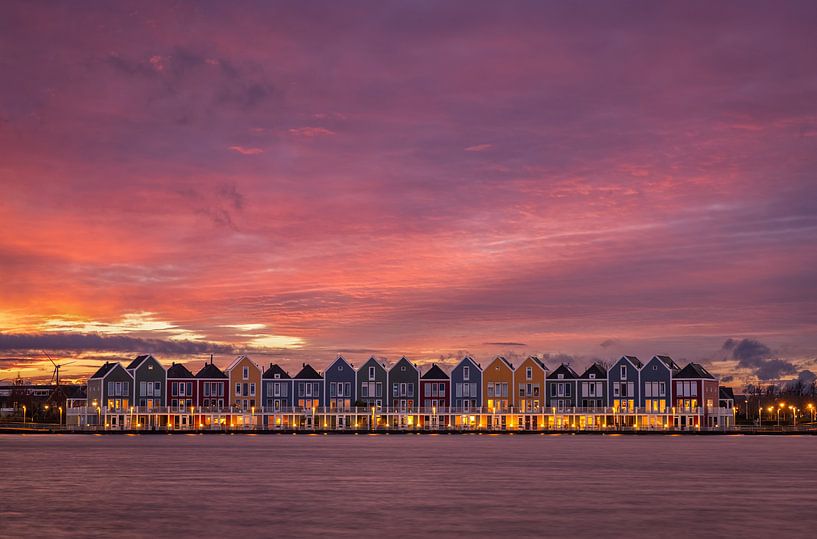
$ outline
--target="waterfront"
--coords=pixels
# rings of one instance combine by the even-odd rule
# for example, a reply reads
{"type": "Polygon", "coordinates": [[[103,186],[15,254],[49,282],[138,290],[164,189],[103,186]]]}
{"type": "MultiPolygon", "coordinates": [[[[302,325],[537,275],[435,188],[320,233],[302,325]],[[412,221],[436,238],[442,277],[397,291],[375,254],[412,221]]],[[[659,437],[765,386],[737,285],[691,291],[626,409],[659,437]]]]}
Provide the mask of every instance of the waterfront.
{"type": "Polygon", "coordinates": [[[0,437],[4,489],[0,489],[0,534],[4,537],[101,536],[285,536],[458,536],[478,534],[490,536],[620,536],[625,535],[690,536],[805,534],[817,523],[814,509],[817,498],[811,463],[817,444],[815,437],[715,436],[588,436],[432,435],[428,436],[212,435],[109,436],[61,435],[5,436],[0,437]]]}

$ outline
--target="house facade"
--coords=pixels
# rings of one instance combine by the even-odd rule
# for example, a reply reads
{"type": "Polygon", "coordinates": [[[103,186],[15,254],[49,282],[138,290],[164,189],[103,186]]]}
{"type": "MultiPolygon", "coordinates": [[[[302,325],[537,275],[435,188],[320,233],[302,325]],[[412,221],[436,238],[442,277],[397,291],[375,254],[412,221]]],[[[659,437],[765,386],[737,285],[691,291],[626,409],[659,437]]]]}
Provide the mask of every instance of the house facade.
{"type": "Polygon", "coordinates": [[[301,410],[315,410],[325,406],[324,395],[324,380],[320,373],[307,363],[302,363],[302,369],[293,377],[294,399],[294,403],[295,407],[301,410]]]}
{"type": "Polygon", "coordinates": [[[390,389],[388,392],[388,405],[392,410],[399,411],[408,411],[418,406],[419,392],[419,370],[406,357],[401,357],[389,371],[388,376],[390,389]]]}
{"type": "Polygon", "coordinates": [[[601,410],[607,407],[607,372],[601,364],[597,363],[592,363],[579,377],[577,382],[578,396],[577,405],[581,408],[587,410],[601,410]]]}
{"type": "Polygon", "coordinates": [[[570,366],[563,363],[550,374],[546,379],[547,393],[547,407],[559,411],[564,411],[576,407],[578,399],[577,394],[578,375],[570,366]]]}
{"type": "Polygon", "coordinates": [[[328,405],[329,411],[350,411],[353,407],[356,400],[356,373],[353,366],[341,356],[338,356],[332,364],[328,367],[324,373],[325,385],[325,401],[328,405]]]}
{"type": "Polygon", "coordinates": [[[159,408],[165,405],[167,397],[166,392],[167,374],[165,369],[151,354],[137,356],[126,368],[133,378],[133,401],[139,412],[148,414],[147,418],[152,424],[153,418],[149,417],[155,408],[159,408]]]}
{"type": "Polygon", "coordinates": [[[432,364],[431,368],[421,376],[420,383],[420,406],[425,409],[426,414],[430,410],[437,412],[442,412],[447,411],[450,401],[450,397],[451,381],[448,375],[436,364],[432,364]]]}
{"type": "Polygon", "coordinates": [[[451,371],[451,407],[453,411],[468,413],[479,410],[482,406],[482,370],[480,366],[474,359],[469,356],[465,356],[451,371]]]}
{"type": "Polygon", "coordinates": [[[166,406],[176,410],[189,410],[198,405],[197,392],[198,394],[198,384],[193,374],[182,364],[173,362],[167,370],[167,397],[166,406]]]}
{"type": "Polygon", "coordinates": [[[119,362],[106,362],[88,379],[86,392],[87,398],[87,406],[90,412],[86,414],[86,424],[102,424],[103,408],[106,414],[114,414],[117,426],[122,426],[128,414],[133,402],[132,395],[133,377],[119,362]]]}
{"type": "Polygon", "coordinates": [[[614,413],[632,413],[640,403],[640,370],[643,366],[640,360],[634,356],[623,356],[608,369],[608,389],[609,401],[614,413]]]}
{"type": "Polygon", "coordinates": [[[243,411],[252,411],[260,406],[262,373],[261,368],[246,355],[240,355],[225,369],[229,380],[229,404],[232,408],[243,411]]]}
{"type": "Polygon", "coordinates": [[[292,378],[284,369],[277,364],[270,364],[269,368],[262,374],[262,404],[266,412],[274,412],[272,413],[284,412],[292,408],[294,395],[292,378]]]}
{"type": "Polygon", "coordinates": [[[227,375],[216,366],[214,364],[211,357],[210,362],[205,364],[195,375],[197,386],[196,394],[198,406],[207,410],[219,410],[228,406],[229,402],[229,379],[227,375]]]}
{"type": "Polygon", "coordinates": [[[385,366],[377,361],[374,357],[370,357],[357,371],[356,376],[357,393],[356,394],[356,403],[361,406],[367,409],[375,408],[376,411],[380,411],[387,403],[388,373],[385,366]]]}
{"type": "Polygon", "coordinates": [[[643,412],[654,414],[666,414],[672,406],[672,380],[681,369],[670,356],[655,355],[645,364],[640,373],[641,395],[640,406],[643,412]]]}
{"type": "Polygon", "coordinates": [[[514,393],[513,389],[514,379],[514,369],[512,364],[505,358],[501,356],[497,356],[487,365],[482,374],[483,382],[483,386],[484,406],[491,412],[500,412],[509,411],[514,405],[514,393]]]}
{"type": "Polygon", "coordinates": [[[689,363],[673,377],[673,399],[675,410],[676,427],[683,428],[713,426],[711,419],[718,405],[720,393],[718,380],[701,365],[696,363],[689,363]]]}
{"type": "Polygon", "coordinates": [[[534,356],[530,356],[518,365],[514,372],[515,407],[518,411],[525,412],[531,412],[540,411],[545,405],[545,382],[548,369],[538,357],[534,356]]]}

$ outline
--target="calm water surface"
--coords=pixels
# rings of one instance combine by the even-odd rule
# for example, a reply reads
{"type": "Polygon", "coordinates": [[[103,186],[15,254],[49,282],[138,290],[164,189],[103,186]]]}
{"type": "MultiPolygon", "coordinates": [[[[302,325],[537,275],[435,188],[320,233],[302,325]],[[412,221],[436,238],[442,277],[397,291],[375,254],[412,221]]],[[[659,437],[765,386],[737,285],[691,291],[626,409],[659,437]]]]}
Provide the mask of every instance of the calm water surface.
{"type": "Polygon", "coordinates": [[[212,435],[102,436],[0,435],[0,537],[78,537],[196,536],[205,537],[376,536],[413,537],[483,535],[487,536],[674,537],[731,537],[813,536],[817,533],[817,483],[814,461],[817,453],[817,437],[557,436],[480,436],[474,435],[404,436],[212,435]]]}

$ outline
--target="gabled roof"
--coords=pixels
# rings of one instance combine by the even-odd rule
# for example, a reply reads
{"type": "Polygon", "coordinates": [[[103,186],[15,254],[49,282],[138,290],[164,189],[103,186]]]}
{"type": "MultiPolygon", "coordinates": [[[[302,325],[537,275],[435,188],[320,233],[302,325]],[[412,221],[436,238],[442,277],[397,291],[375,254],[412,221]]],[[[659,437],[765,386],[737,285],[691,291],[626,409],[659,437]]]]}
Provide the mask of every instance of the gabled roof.
{"type": "Polygon", "coordinates": [[[389,370],[389,371],[394,370],[397,366],[403,362],[407,364],[413,369],[419,373],[419,369],[404,356],[402,356],[389,370]]]}
{"type": "Polygon", "coordinates": [[[227,372],[231,371],[234,368],[242,361],[245,359],[249,360],[249,361],[254,367],[260,371],[262,369],[258,365],[247,356],[242,354],[236,357],[225,370],[227,372]]]}
{"type": "Polygon", "coordinates": [[[514,371],[514,367],[513,367],[512,363],[503,356],[496,356],[491,362],[488,366],[492,365],[495,361],[500,361],[506,365],[511,371],[514,371]]]}
{"type": "Polygon", "coordinates": [[[532,355],[527,358],[531,360],[539,366],[545,371],[549,371],[549,369],[539,357],[534,355],[532,355]]]}
{"type": "Polygon", "coordinates": [[[563,375],[563,379],[575,379],[580,376],[569,366],[563,363],[549,375],[547,379],[550,380],[554,379],[558,379],[558,375],[561,374],[563,375]]]}
{"type": "Polygon", "coordinates": [[[432,366],[426,373],[421,376],[421,379],[432,380],[449,380],[449,376],[438,366],[436,364],[432,364],[432,366]]]}
{"type": "Polygon", "coordinates": [[[590,366],[583,372],[579,378],[584,379],[589,379],[591,374],[595,374],[596,379],[602,378],[601,379],[607,378],[607,371],[603,368],[604,367],[597,362],[590,366]]]}
{"type": "Polygon", "coordinates": [[[477,368],[482,373],[482,369],[479,363],[477,363],[475,359],[469,355],[466,355],[460,360],[454,368],[455,368],[459,367],[462,363],[468,361],[477,368]]]}
{"type": "Polygon", "coordinates": [[[132,370],[136,369],[146,360],[150,357],[152,357],[149,353],[144,355],[140,355],[135,358],[126,368],[128,370],[132,370]]]}
{"type": "Polygon", "coordinates": [[[735,399],[732,387],[724,386],[719,386],[719,399],[729,399],[734,401],[735,399]]]}
{"type": "Polygon", "coordinates": [[[270,367],[263,373],[262,378],[268,379],[272,379],[276,378],[276,374],[278,379],[291,379],[290,375],[281,367],[277,364],[270,364],[270,367]]]}
{"type": "Polygon", "coordinates": [[[360,367],[359,371],[366,367],[370,366],[370,363],[374,363],[374,365],[386,371],[387,369],[385,364],[381,363],[373,356],[372,356],[360,367]]]}
{"type": "Polygon", "coordinates": [[[178,364],[174,362],[171,366],[167,371],[167,378],[194,378],[194,375],[182,364],[178,364]]]}
{"type": "Polygon", "coordinates": [[[301,370],[292,378],[297,379],[311,379],[322,380],[323,378],[311,365],[304,363],[301,370]]]}
{"type": "Polygon", "coordinates": [[[93,379],[103,378],[118,365],[121,365],[117,362],[107,362],[99,368],[90,378],[93,379]]]}
{"type": "Polygon", "coordinates": [[[354,370],[354,368],[342,355],[338,355],[338,357],[331,363],[327,369],[328,370],[333,367],[333,366],[339,362],[342,362],[351,369],[354,370]]]}
{"type": "Polygon", "coordinates": [[[199,371],[195,376],[196,378],[203,379],[225,379],[229,377],[212,363],[206,363],[199,371]]]}
{"type": "Polygon", "coordinates": [[[641,361],[635,356],[624,355],[618,360],[624,359],[628,360],[634,366],[639,369],[643,367],[643,365],[641,361]]]}
{"type": "Polygon", "coordinates": [[[680,368],[674,361],[670,356],[661,355],[657,355],[652,359],[657,359],[663,363],[668,369],[674,373],[680,371],[680,368]]]}
{"type": "Polygon", "coordinates": [[[691,362],[678,372],[673,378],[690,379],[715,379],[702,365],[692,362],[691,362]]]}

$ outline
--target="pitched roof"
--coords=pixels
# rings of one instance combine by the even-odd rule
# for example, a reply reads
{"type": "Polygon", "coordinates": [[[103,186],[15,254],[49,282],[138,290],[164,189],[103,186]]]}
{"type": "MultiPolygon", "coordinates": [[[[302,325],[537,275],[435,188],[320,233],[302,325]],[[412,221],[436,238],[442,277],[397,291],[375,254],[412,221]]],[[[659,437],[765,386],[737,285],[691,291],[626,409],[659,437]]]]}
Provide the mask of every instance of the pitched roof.
{"type": "Polygon", "coordinates": [[[419,369],[410,361],[404,356],[403,356],[389,369],[390,371],[396,368],[399,363],[404,362],[410,366],[416,371],[419,372],[419,369]]]}
{"type": "Polygon", "coordinates": [[[507,359],[503,356],[496,356],[489,365],[494,363],[495,361],[499,361],[503,362],[512,372],[514,369],[513,364],[507,359]]]}
{"type": "Polygon", "coordinates": [[[216,366],[212,363],[206,363],[199,371],[195,376],[196,378],[203,379],[225,379],[229,377],[223,372],[216,366]]]}
{"type": "Polygon", "coordinates": [[[236,357],[228,366],[224,371],[230,371],[240,362],[245,359],[249,360],[252,365],[259,370],[262,370],[259,366],[246,355],[243,354],[236,357]]]}
{"type": "Polygon", "coordinates": [[[150,354],[143,354],[145,355],[140,355],[135,358],[126,368],[128,370],[132,370],[138,368],[147,358],[151,357],[150,354]]]}
{"type": "Polygon", "coordinates": [[[544,371],[549,371],[548,367],[544,364],[542,360],[536,356],[531,355],[528,359],[532,360],[541,367],[544,371]]]}
{"type": "Polygon", "coordinates": [[[728,399],[735,400],[735,396],[733,392],[733,388],[726,386],[719,386],[719,399],[728,399]]]}
{"type": "Polygon", "coordinates": [[[462,364],[463,362],[468,361],[479,369],[480,373],[482,370],[481,365],[474,360],[474,358],[469,355],[465,355],[458,363],[455,368],[462,364]]]}
{"type": "Polygon", "coordinates": [[[178,364],[174,362],[167,370],[167,378],[194,378],[194,375],[182,364],[178,364]]]}
{"type": "Polygon", "coordinates": [[[626,359],[631,363],[637,368],[642,368],[643,366],[642,362],[635,356],[632,356],[626,355],[619,359],[626,359]]]}
{"type": "Polygon", "coordinates": [[[313,379],[322,380],[323,378],[311,365],[304,363],[301,370],[292,378],[297,379],[313,379]]]}
{"type": "Polygon", "coordinates": [[[653,357],[661,361],[668,369],[674,372],[680,371],[680,368],[674,361],[670,356],[661,355],[657,355],[653,357]]]}
{"type": "Polygon", "coordinates": [[[269,379],[274,379],[278,374],[277,378],[282,379],[291,379],[290,375],[281,367],[277,364],[270,364],[269,368],[263,373],[262,378],[269,379]]]}
{"type": "Polygon", "coordinates": [[[449,376],[438,366],[436,364],[432,364],[432,366],[426,373],[421,376],[422,379],[433,380],[448,380],[449,376]]]}
{"type": "Polygon", "coordinates": [[[341,362],[342,362],[350,368],[354,370],[354,368],[351,363],[348,362],[342,355],[338,355],[336,359],[331,363],[327,369],[327,370],[331,368],[340,361],[341,362]]]}
{"type": "Polygon", "coordinates": [[[591,374],[595,374],[597,378],[607,378],[607,371],[597,362],[590,366],[583,372],[579,378],[585,379],[589,379],[591,374]]]}
{"type": "Polygon", "coordinates": [[[371,366],[370,363],[372,363],[376,366],[384,370],[387,370],[386,367],[385,363],[380,363],[376,358],[372,356],[362,365],[360,369],[362,369],[365,367],[371,366]]]}
{"type": "Polygon", "coordinates": [[[99,368],[90,378],[92,379],[103,378],[120,363],[117,362],[107,362],[99,368]]]}
{"type": "Polygon", "coordinates": [[[580,376],[569,366],[563,363],[548,376],[548,380],[558,378],[558,374],[562,374],[564,379],[575,379],[580,376]]]}
{"type": "Polygon", "coordinates": [[[715,379],[702,365],[690,361],[690,363],[673,376],[676,378],[699,379],[715,379]]]}

